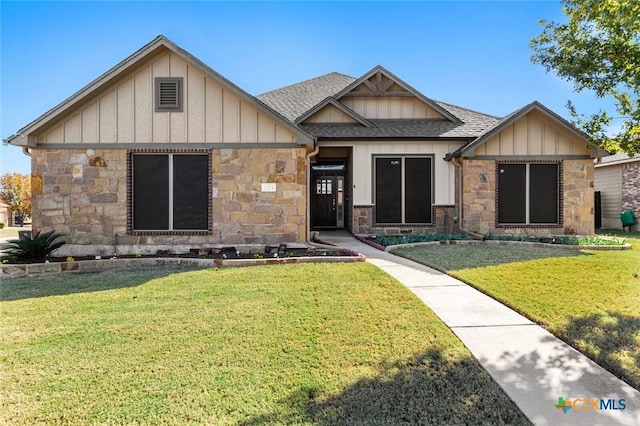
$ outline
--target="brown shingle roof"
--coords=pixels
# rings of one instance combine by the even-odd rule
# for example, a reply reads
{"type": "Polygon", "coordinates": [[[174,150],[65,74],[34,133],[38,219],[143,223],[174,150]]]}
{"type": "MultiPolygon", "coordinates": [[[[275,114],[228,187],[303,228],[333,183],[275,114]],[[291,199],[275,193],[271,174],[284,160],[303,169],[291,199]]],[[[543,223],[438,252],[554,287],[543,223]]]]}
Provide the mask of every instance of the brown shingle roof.
{"type": "MultiPolygon", "coordinates": [[[[499,118],[443,102],[431,100],[458,119],[458,123],[445,119],[405,119],[367,120],[375,125],[369,128],[358,123],[309,123],[299,125],[303,130],[319,138],[344,138],[348,139],[367,138],[476,138],[498,122],[499,118]]],[[[325,100],[337,94],[358,79],[334,72],[268,92],[256,97],[288,119],[294,121],[325,100]]]]}
{"type": "Polygon", "coordinates": [[[291,121],[293,122],[299,117],[325,99],[334,95],[356,80],[355,78],[335,72],[327,74],[255,96],[261,101],[269,106],[291,121]]]}

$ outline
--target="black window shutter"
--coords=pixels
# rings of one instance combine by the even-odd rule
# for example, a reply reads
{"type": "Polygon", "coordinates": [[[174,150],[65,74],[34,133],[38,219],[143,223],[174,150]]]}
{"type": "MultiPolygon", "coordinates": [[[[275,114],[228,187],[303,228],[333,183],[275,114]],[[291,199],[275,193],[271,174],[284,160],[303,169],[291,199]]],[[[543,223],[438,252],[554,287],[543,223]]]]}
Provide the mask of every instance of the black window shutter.
{"type": "Polygon", "coordinates": [[[545,223],[554,224],[558,222],[558,164],[531,164],[529,181],[530,183],[530,223],[545,223]]]}
{"type": "Polygon", "coordinates": [[[209,166],[208,155],[174,155],[173,160],[173,230],[208,230],[208,215],[209,189],[208,184],[209,166]]]}
{"type": "Polygon", "coordinates": [[[526,164],[498,164],[498,223],[507,224],[518,224],[526,222],[526,164]]]}
{"type": "Polygon", "coordinates": [[[411,223],[422,224],[431,223],[432,209],[432,187],[431,158],[410,158],[405,158],[405,223],[411,223]]]}
{"type": "Polygon", "coordinates": [[[402,223],[402,187],[401,189],[402,169],[401,158],[375,158],[375,207],[376,217],[375,221],[378,223],[402,223]]]}
{"type": "Polygon", "coordinates": [[[169,230],[169,160],[168,155],[153,155],[135,154],[133,158],[133,230],[169,230]]]}

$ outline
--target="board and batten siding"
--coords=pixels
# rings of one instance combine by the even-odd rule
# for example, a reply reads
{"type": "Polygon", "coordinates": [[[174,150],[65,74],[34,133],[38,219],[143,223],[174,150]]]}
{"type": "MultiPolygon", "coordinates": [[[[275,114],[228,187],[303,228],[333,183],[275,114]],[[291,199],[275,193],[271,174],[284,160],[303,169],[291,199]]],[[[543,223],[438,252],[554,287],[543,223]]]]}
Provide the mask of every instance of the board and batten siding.
{"type": "Polygon", "coordinates": [[[600,191],[601,195],[602,229],[622,229],[620,214],[623,210],[622,189],[622,165],[612,165],[605,167],[596,167],[594,183],[595,191],[600,191]]]}
{"type": "Polygon", "coordinates": [[[341,98],[340,102],[366,119],[444,119],[444,116],[420,100],[414,97],[367,97],[354,96],[341,98]]]}
{"type": "Polygon", "coordinates": [[[353,159],[352,165],[353,205],[373,205],[373,156],[378,155],[421,155],[432,156],[434,171],[434,205],[455,205],[455,167],[449,162],[443,160],[445,155],[458,149],[464,143],[448,142],[402,142],[398,141],[386,142],[361,142],[346,143],[319,142],[321,148],[334,146],[351,147],[353,159]]]}
{"type": "Polygon", "coordinates": [[[342,111],[333,105],[327,105],[319,111],[315,113],[305,120],[305,123],[356,123],[356,120],[352,117],[346,114],[342,111]]]}
{"type": "Polygon", "coordinates": [[[241,97],[231,88],[225,86],[179,56],[167,50],[153,57],[84,102],[77,108],[39,132],[37,142],[41,144],[60,143],[89,143],[93,144],[108,143],[218,143],[295,142],[297,137],[294,133],[241,97]],[[183,77],[183,112],[155,112],[154,95],[154,81],[155,77],[183,77]]]}
{"type": "Polygon", "coordinates": [[[532,111],[527,114],[502,130],[484,143],[475,149],[474,156],[547,156],[570,155],[590,155],[589,148],[580,138],[572,135],[561,126],[555,123],[537,111],[532,111]]]}

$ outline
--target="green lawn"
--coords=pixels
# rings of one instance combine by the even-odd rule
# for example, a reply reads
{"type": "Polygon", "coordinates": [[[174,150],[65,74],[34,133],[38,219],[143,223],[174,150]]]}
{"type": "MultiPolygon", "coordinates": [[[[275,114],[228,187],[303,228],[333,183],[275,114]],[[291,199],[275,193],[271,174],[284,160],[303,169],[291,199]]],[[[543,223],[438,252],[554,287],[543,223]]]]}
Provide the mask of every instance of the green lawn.
{"type": "Polygon", "coordinates": [[[224,424],[382,424],[407,423],[440,424],[529,424],[521,413],[444,324],[402,285],[371,265],[363,264],[311,264],[199,270],[152,268],[63,275],[55,277],[2,280],[1,284],[0,420],[1,424],[72,423],[128,424],[191,423],[224,424]]]}
{"type": "Polygon", "coordinates": [[[394,253],[442,270],[468,283],[518,311],[541,325],[635,387],[640,389],[640,234],[616,233],[633,245],[632,250],[618,251],[580,251],[519,246],[448,246],[401,248],[394,253]]]}

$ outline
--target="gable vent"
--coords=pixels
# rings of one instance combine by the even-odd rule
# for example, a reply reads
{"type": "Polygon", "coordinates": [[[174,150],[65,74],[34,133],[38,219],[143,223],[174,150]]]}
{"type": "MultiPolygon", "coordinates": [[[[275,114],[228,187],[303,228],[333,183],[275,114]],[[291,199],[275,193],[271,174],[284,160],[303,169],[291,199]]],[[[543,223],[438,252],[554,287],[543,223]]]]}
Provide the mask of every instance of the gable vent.
{"type": "Polygon", "coordinates": [[[155,108],[157,112],[172,111],[182,111],[182,97],[183,92],[182,90],[183,78],[181,77],[170,78],[162,77],[155,78],[155,108]]]}

